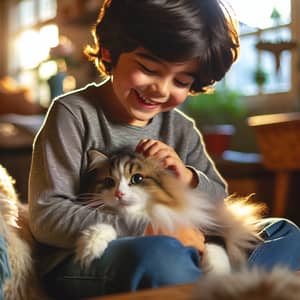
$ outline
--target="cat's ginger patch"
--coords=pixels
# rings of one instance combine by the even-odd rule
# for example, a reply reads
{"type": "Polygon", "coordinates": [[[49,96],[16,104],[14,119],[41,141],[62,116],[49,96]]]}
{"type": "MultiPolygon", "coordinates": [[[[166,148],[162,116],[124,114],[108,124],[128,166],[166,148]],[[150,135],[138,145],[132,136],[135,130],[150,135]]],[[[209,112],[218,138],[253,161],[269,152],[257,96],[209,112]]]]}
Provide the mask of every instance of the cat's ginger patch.
{"type": "Polygon", "coordinates": [[[149,224],[146,228],[144,232],[144,235],[164,235],[176,238],[178,240],[185,246],[192,246],[196,248],[200,253],[203,253],[205,245],[205,238],[203,233],[198,229],[194,227],[181,227],[176,229],[172,232],[169,232],[165,230],[157,229],[159,230],[154,230],[151,224],[149,224]]]}

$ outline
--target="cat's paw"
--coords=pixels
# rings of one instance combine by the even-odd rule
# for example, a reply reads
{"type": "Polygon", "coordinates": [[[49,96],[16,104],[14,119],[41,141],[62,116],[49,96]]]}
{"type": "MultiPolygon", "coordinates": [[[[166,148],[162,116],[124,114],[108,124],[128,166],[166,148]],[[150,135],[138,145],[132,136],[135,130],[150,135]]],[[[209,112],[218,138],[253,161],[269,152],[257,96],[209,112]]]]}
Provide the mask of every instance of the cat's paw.
{"type": "Polygon", "coordinates": [[[230,273],[231,269],[231,265],[229,259],[225,249],[221,246],[214,244],[206,243],[205,247],[201,261],[201,266],[204,272],[207,273],[212,273],[223,274],[230,273]]]}
{"type": "Polygon", "coordinates": [[[81,266],[88,267],[93,259],[101,257],[107,247],[109,242],[117,238],[117,234],[115,230],[110,224],[104,224],[96,224],[91,226],[83,231],[80,236],[77,242],[76,249],[75,260],[80,262],[81,266]]]}

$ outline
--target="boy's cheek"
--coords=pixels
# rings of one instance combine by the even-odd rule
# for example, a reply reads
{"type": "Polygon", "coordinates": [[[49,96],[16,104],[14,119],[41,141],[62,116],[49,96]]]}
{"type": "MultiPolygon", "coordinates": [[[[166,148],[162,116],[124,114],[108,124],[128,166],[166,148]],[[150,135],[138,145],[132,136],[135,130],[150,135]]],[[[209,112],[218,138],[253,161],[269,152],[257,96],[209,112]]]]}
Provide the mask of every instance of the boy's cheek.
{"type": "Polygon", "coordinates": [[[127,75],[128,80],[132,85],[137,86],[147,84],[149,81],[149,77],[145,74],[138,70],[136,70],[127,75]]]}
{"type": "Polygon", "coordinates": [[[163,110],[166,111],[167,111],[178,106],[184,102],[185,102],[186,98],[187,98],[187,94],[181,94],[179,95],[171,96],[169,100],[165,105],[163,110]]]}

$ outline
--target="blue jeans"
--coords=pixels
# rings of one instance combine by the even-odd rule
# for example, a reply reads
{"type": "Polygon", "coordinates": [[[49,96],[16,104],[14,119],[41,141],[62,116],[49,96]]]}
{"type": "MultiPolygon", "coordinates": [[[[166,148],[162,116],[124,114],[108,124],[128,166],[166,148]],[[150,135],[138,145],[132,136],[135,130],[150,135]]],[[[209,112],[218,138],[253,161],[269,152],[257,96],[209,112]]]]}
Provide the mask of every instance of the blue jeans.
{"type": "MultiPolygon", "coordinates": [[[[49,293],[56,299],[79,299],[92,296],[131,291],[146,288],[151,288],[169,285],[188,283],[198,280],[202,275],[199,265],[199,253],[192,247],[184,247],[180,242],[173,238],[164,236],[146,236],[144,237],[134,237],[122,238],[112,241],[100,259],[95,259],[89,269],[83,269],[70,257],[44,277],[45,286],[49,293]]],[[[276,265],[282,265],[294,270],[300,269],[300,231],[296,225],[286,219],[265,219],[262,224],[264,228],[262,232],[265,238],[265,242],[256,248],[249,257],[249,266],[256,265],[270,270],[276,265]]]]}
{"type": "Polygon", "coordinates": [[[3,286],[5,279],[10,277],[11,276],[9,264],[9,259],[8,259],[6,243],[2,235],[0,235],[0,298],[1,300],[4,299],[3,292],[3,286]]]}

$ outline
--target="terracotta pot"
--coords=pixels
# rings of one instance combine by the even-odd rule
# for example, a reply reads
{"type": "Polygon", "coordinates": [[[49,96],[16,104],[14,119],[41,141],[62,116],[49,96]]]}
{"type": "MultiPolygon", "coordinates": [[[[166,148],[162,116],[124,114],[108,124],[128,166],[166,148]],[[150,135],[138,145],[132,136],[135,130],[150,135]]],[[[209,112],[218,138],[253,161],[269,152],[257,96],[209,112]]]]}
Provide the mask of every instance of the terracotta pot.
{"type": "Polygon", "coordinates": [[[222,156],[223,152],[229,149],[231,138],[235,131],[235,129],[233,125],[224,124],[224,125],[203,126],[202,130],[203,138],[206,145],[207,152],[212,156],[217,157],[218,157],[222,156]]]}

